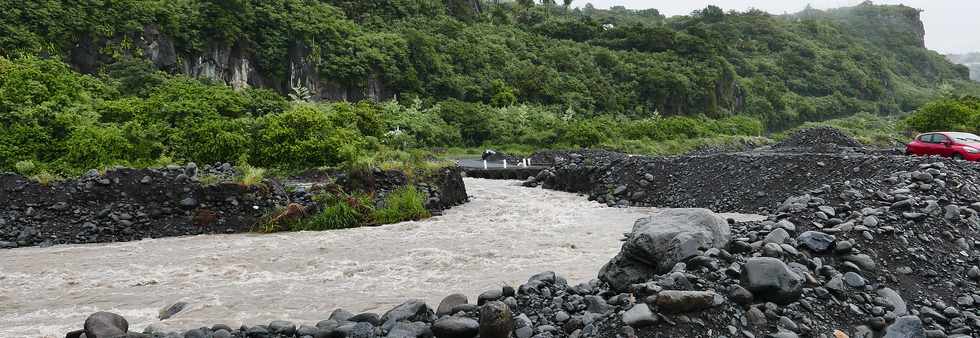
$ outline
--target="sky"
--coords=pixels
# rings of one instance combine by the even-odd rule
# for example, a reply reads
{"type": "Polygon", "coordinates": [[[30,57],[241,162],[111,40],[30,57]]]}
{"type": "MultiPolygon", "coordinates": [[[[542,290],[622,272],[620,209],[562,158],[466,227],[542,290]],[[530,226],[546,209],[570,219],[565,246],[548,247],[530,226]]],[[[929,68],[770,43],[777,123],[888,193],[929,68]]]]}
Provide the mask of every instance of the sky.
{"type": "MultiPolygon", "coordinates": [[[[926,44],[928,48],[944,53],[957,53],[980,52],[980,21],[976,18],[980,10],[980,0],[875,0],[875,4],[902,4],[924,10],[922,17],[926,31],[926,44]]],[[[774,14],[782,14],[799,12],[809,4],[815,8],[822,9],[856,5],[864,0],[575,0],[572,5],[581,7],[590,2],[597,8],[604,8],[620,5],[633,9],[657,8],[665,16],[685,15],[697,9],[701,9],[709,5],[714,5],[727,10],[743,10],[755,8],[774,14]]]]}

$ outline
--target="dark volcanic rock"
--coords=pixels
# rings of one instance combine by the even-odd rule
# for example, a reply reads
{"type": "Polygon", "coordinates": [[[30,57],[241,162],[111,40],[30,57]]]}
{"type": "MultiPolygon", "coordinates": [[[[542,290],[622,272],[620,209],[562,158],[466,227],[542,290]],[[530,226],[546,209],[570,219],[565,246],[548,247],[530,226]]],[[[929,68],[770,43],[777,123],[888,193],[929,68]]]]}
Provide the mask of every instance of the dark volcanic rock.
{"type": "Polygon", "coordinates": [[[498,301],[490,301],[480,307],[479,334],[480,338],[509,338],[514,329],[514,322],[512,313],[509,307],[503,303],[498,301]]]}
{"type": "Polygon", "coordinates": [[[803,285],[803,278],[791,270],[779,259],[764,257],[750,258],[742,268],[741,285],[753,293],[754,299],[768,300],[781,304],[785,304],[794,301],[800,297],[803,285]]]}
{"type": "Polygon", "coordinates": [[[471,338],[476,336],[480,331],[480,323],[473,319],[464,317],[453,317],[449,316],[438,320],[432,325],[432,330],[436,337],[441,338],[471,338]]]}
{"type": "Polygon", "coordinates": [[[89,316],[84,323],[84,329],[86,338],[112,338],[127,334],[129,325],[126,319],[119,315],[108,312],[98,312],[89,316]]]}

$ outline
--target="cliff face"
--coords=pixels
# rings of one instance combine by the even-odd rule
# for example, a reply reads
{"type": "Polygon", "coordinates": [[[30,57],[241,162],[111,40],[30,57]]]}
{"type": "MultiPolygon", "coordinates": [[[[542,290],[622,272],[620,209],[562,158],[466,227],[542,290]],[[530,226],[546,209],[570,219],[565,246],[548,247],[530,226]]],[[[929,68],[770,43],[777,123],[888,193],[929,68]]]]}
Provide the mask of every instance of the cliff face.
{"type": "Polygon", "coordinates": [[[353,101],[365,99],[384,100],[395,97],[396,93],[388,89],[380,78],[380,73],[363,80],[363,85],[353,85],[341,83],[320,72],[317,66],[308,60],[312,49],[295,41],[290,43],[286,76],[281,78],[258,69],[255,56],[240,42],[229,43],[213,42],[207,44],[200,53],[187,54],[177,51],[173,39],[162,32],[155,25],[147,25],[139,32],[120,35],[111,39],[95,39],[84,35],[70,52],[69,59],[72,66],[82,73],[96,73],[101,66],[114,62],[113,53],[119,53],[145,58],[162,70],[226,83],[237,89],[250,87],[271,89],[286,95],[294,88],[301,87],[308,88],[314,100],[346,100],[353,101]],[[124,50],[113,50],[114,46],[132,46],[124,50]]]}

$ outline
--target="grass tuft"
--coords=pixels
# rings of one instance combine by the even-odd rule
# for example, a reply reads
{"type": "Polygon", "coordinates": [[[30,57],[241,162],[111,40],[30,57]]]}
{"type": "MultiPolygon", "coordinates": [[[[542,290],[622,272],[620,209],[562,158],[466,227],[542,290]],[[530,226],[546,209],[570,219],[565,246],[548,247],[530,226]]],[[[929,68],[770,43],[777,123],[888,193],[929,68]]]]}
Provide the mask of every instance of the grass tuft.
{"type": "Polygon", "coordinates": [[[263,182],[265,177],[266,169],[262,168],[255,167],[247,164],[239,165],[240,174],[241,173],[238,179],[239,183],[245,186],[254,186],[263,182]]]}
{"type": "Polygon", "coordinates": [[[389,224],[412,220],[417,220],[427,218],[431,216],[428,210],[424,207],[426,196],[413,186],[409,186],[400,188],[392,192],[384,199],[382,207],[375,210],[372,217],[378,224],[389,224]]]}
{"type": "Polygon", "coordinates": [[[36,174],[38,168],[33,161],[29,160],[20,161],[16,162],[14,166],[17,173],[26,176],[30,176],[36,174]]]}

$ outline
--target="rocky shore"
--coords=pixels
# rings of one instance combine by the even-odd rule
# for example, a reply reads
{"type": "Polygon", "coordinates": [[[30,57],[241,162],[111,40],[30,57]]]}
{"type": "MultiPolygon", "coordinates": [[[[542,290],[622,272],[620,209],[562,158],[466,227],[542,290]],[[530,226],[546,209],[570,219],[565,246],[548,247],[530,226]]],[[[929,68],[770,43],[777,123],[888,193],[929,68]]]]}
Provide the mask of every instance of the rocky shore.
{"type": "Polygon", "coordinates": [[[317,323],[276,322],[235,328],[221,325],[182,332],[127,333],[123,318],[103,313],[93,315],[83,328],[68,337],[156,337],[296,337],[368,338],[383,337],[509,338],[791,337],[980,337],[980,165],[933,158],[915,158],[852,154],[733,154],[686,158],[648,158],[601,152],[574,153],[526,184],[590,194],[591,198],[615,205],[650,205],[699,208],[670,210],[655,218],[640,218],[623,240],[621,251],[598,272],[597,279],[574,285],[552,272],[539,273],[520,286],[502,286],[476,296],[474,305],[466,295],[450,295],[435,307],[411,300],[383,314],[351,314],[339,309],[317,323]],[[741,223],[722,218],[705,207],[720,211],[752,211],[768,215],[767,220],[741,223]]]}
{"type": "MultiPolygon", "coordinates": [[[[308,190],[289,189],[276,179],[266,179],[247,186],[235,180],[239,170],[228,164],[207,165],[201,168],[192,163],[185,166],[172,166],[156,169],[117,168],[102,173],[93,170],[77,179],[42,184],[26,177],[10,173],[0,174],[0,248],[65,244],[114,242],[174,236],[246,232],[254,230],[257,221],[278,208],[294,203],[310,208],[316,207],[308,190]]],[[[399,187],[412,184],[428,196],[425,207],[434,213],[465,202],[467,197],[459,168],[445,168],[422,180],[410,181],[404,172],[373,170],[364,179],[355,179],[345,173],[333,173],[305,179],[307,185],[335,181],[340,182],[352,189],[368,189],[378,200],[399,187]]]]}

